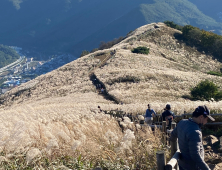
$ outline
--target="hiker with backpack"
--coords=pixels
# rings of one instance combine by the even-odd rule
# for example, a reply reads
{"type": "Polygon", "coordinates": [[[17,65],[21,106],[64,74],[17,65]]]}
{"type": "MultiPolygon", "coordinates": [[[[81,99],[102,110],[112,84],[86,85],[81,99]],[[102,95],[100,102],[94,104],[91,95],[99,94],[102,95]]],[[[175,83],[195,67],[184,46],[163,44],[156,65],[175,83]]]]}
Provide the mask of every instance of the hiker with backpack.
{"type": "Polygon", "coordinates": [[[162,121],[166,121],[166,125],[167,125],[169,129],[171,129],[171,125],[174,118],[174,114],[171,110],[171,108],[170,104],[167,104],[164,110],[165,110],[162,114],[162,121]]]}
{"type": "Polygon", "coordinates": [[[147,111],[146,109],[145,117],[145,121],[148,125],[152,125],[153,117],[156,116],[156,112],[152,109],[151,110],[151,105],[149,104],[147,105],[148,107],[147,111]]]}
{"type": "Polygon", "coordinates": [[[214,118],[210,116],[210,110],[205,106],[200,106],[195,109],[195,110],[192,115],[192,118],[188,119],[184,119],[182,120],[178,123],[176,128],[172,131],[171,135],[170,140],[174,142],[178,139],[179,148],[181,153],[178,162],[180,169],[181,170],[210,170],[209,166],[208,166],[204,160],[204,149],[202,140],[202,136],[201,127],[207,123],[210,118],[211,122],[216,120],[214,118]]]}

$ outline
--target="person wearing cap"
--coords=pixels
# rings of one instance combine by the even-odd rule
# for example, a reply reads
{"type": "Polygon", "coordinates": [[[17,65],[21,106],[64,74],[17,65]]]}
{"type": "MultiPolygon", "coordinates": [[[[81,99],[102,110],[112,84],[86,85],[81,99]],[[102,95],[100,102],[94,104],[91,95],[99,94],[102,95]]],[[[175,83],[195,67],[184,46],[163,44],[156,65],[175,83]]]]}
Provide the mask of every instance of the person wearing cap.
{"type": "Polygon", "coordinates": [[[192,115],[192,118],[188,119],[181,120],[178,124],[176,128],[172,131],[171,135],[170,140],[176,142],[177,138],[178,138],[179,149],[180,149],[181,154],[178,163],[180,167],[180,170],[210,170],[209,166],[208,166],[204,160],[204,149],[202,141],[202,136],[201,127],[207,123],[208,119],[215,121],[215,119],[210,116],[210,112],[208,108],[205,106],[200,106],[195,109],[195,110],[192,115]]]}
{"type": "Polygon", "coordinates": [[[155,115],[156,117],[156,113],[152,108],[151,110],[151,105],[149,104],[147,105],[148,107],[147,111],[146,109],[145,118],[145,122],[149,125],[153,124],[152,123],[153,117],[155,115]]]}
{"type": "Polygon", "coordinates": [[[171,107],[170,104],[167,104],[164,110],[165,110],[162,114],[162,121],[166,121],[168,127],[171,127],[171,124],[174,117],[173,118],[174,113],[171,111],[171,107]]]}

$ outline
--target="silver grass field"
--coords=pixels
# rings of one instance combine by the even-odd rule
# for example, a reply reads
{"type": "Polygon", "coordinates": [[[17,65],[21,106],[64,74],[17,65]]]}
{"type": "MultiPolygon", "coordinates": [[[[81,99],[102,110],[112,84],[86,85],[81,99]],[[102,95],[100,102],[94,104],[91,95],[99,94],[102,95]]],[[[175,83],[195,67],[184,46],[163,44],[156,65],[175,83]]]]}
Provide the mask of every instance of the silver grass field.
{"type": "Polygon", "coordinates": [[[116,119],[98,110],[98,105],[104,110],[121,110],[128,113],[144,115],[148,103],[152,103],[152,108],[160,114],[167,103],[171,104],[173,111],[177,114],[190,113],[199,105],[206,105],[215,112],[222,113],[222,101],[192,101],[182,98],[183,95],[188,95],[191,88],[203,80],[207,79],[214,82],[221,88],[222,78],[207,74],[208,71],[216,71],[220,68],[221,63],[202,53],[193,48],[177,42],[172,34],[181,32],[167,27],[162,23],[158,23],[159,28],[155,30],[154,23],[137,29],[123,41],[109,49],[98,51],[80,58],[57,69],[11,90],[2,96],[4,104],[0,106],[0,149],[1,153],[0,160],[1,168],[6,169],[91,169],[98,166],[107,169],[156,169],[155,153],[158,149],[165,149],[168,156],[168,151],[161,140],[161,133],[157,130],[154,134],[150,128],[133,123],[126,117],[120,123],[123,127],[123,133],[116,119]],[[104,83],[107,92],[123,103],[117,105],[112,101],[107,100],[99,94],[89,77],[92,70],[100,81],[104,83]],[[109,53],[114,50],[117,52],[105,64],[98,68],[100,60],[94,57],[102,53],[109,53]],[[139,46],[144,46],[150,48],[149,55],[131,53],[131,49],[139,46]]]}

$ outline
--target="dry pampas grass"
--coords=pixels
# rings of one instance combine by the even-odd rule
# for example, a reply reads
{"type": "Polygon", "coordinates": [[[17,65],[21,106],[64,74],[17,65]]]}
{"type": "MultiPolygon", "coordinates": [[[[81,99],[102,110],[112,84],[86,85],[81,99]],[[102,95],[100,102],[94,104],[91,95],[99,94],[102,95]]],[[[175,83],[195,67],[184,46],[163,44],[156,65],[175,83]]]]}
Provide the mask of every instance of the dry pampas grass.
{"type": "Polygon", "coordinates": [[[102,110],[120,110],[127,113],[144,114],[148,103],[152,103],[152,108],[160,114],[167,103],[171,104],[173,110],[177,115],[185,112],[191,112],[199,105],[205,104],[211,109],[221,112],[221,101],[193,101],[185,100],[181,96],[189,93],[189,89],[204,79],[208,79],[221,86],[222,78],[206,74],[207,71],[219,69],[220,63],[205,55],[200,53],[193,49],[177,42],[172,33],[180,33],[159,23],[159,29],[154,29],[155,24],[146,25],[137,29],[127,38],[112,48],[86,55],[51,72],[41,76],[14,89],[1,96],[0,117],[0,150],[2,154],[0,158],[0,163],[7,169],[14,167],[22,169],[29,167],[36,169],[59,168],[84,169],[90,169],[97,166],[105,167],[111,169],[151,169],[156,167],[155,158],[155,152],[159,149],[163,149],[164,145],[161,141],[161,134],[157,129],[154,134],[148,127],[133,123],[126,117],[118,123],[116,119],[99,111],[97,107],[101,106],[102,110]],[[107,100],[97,92],[89,77],[93,71],[97,77],[105,86],[108,93],[118,99],[122,104],[107,100]],[[139,46],[145,46],[150,48],[150,55],[132,54],[131,49],[139,46]],[[103,63],[95,56],[108,55],[115,50],[115,55],[110,55],[109,60],[103,63]],[[120,129],[119,123],[124,128],[120,129]]]}

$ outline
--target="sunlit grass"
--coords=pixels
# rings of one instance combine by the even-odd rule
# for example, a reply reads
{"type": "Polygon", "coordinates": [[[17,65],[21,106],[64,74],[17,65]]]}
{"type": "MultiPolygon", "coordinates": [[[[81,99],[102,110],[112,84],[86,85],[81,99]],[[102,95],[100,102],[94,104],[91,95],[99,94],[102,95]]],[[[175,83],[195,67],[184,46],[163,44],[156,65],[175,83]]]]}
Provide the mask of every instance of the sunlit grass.
{"type": "Polygon", "coordinates": [[[98,105],[104,110],[120,110],[127,113],[144,115],[147,108],[147,104],[151,103],[152,107],[157,113],[161,113],[167,103],[171,104],[173,111],[177,114],[190,113],[199,105],[205,104],[216,113],[222,111],[222,101],[192,101],[183,99],[182,96],[189,94],[189,90],[200,81],[206,78],[221,86],[222,78],[206,74],[209,70],[218,70],[220,63],[202,54],[195,55],[178,44],[174,38],[165,34],[151,37],[152,42],[146,32],[154,25],[148,25],[135,30],[132,35],[112,48],[117,53],[112,57],[101,67],[97,67],[101,62],[93,57],[102,52],[109,52],[109,49],[89,54],[45,75],[40,76],[33,80],[12,90],[1,97],[0,116],[0,150],[3,154],[0,158],[1,165],[6,169],[42,169],[55,169],[64,166],[73,169],[88,169],[98,166],[110,169],[133,169],[137,168],[144,169],[151,169],[156,167],[155,152],[161,149],[166,150],[161,140],[161,131],[153,133],[150,129],[131,122],[126,118],[120,122],[123,129],[121,129],[116,119],[98,111],[98,105]],[[89,74],[96,67],[95,74],[105,85],[107,92],[120,100],[123,104],[117,104],[102,97],[97,91],[91,81],[89,74]],[[130,50],[139,46],[145,46],[151,49],[149,55],[133,54],[130,50]],[[198,65],[200,69],[194,69],[193,65],[198,65]]]}

